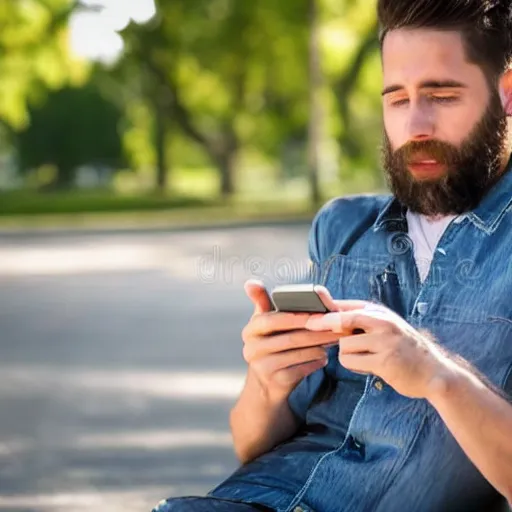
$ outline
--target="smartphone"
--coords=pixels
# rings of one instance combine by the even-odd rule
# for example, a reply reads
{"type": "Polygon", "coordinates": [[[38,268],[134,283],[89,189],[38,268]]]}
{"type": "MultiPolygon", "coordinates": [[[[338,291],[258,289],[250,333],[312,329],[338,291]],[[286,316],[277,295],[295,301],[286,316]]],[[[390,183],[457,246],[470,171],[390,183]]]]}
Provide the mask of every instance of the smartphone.
{"type": "MultiPolygon", "coordinates": [[[[275,287],[270,294],[271,301],[276,311],[282,312],[297,313],[324,314],[331,311],[324,303],[320,295],[315,290],[315,284],[294,284],[275,287]]],[[[363,334],[366,332],[362,329],[354,329],[352,334],[363,334]]]]}
{"type": "Polygon", "coordinates": [[[282,312],[288,312],[309,313],[313,314],[322,313],[328,313],[330,310],[323,302],[320,296],[315,290],[313,284],[294,284],[275,287],[271,292],[270,297],[275,310],[282,312]]]}

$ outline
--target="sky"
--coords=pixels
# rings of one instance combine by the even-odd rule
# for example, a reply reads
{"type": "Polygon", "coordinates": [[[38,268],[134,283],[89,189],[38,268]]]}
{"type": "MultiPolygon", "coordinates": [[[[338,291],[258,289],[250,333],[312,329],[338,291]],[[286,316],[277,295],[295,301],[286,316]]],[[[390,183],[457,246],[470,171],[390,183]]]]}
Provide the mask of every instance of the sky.
{"type": "Polygon", "coordinates": [[[81,0],[84,5],[98,5],[104,8],[98,12],[79,12],[74,14],[71,20],[70,27],[71,31],[70,42],[73,52],[80,57],[92,60],[97,60],[107,63],[111,63],[115,61],[123,50],[123,42],[117,31],[121,30],[132,20],[137,23],[144,23],[153,17],[155,13],[154,0],[81,0]]]}

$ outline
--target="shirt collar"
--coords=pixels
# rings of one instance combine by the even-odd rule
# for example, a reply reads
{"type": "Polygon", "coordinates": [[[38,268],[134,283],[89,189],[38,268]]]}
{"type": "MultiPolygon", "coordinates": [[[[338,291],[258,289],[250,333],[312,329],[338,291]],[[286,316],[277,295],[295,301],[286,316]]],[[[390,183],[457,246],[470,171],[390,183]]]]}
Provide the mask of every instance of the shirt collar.
{"type": "Polygon", "coordinates": [[[512,203],[512,157],[503,174],[495,185],[491,189],[476,208],[467,214],[468,218],[473,222],[475,226],[488,234],[493,233],[498,227],[505,214],[509,209],[512,203]]]}
{"type": "Polygon", "coordinates": [[[394,196],[390,196],[389,200],[386,203],[374,223],[373,227],[374,231],[378,231],[381,229],[386,228],[390,230],[405,230],[407,225],[406,216],[407,208],[400,203],[394,196]]]}
{"type": "MultiPolygon", "coordinates": [[[[492,234],[497,228],[506,213],[512,205],[512,156],[503,174],[495,185],[491,189],[475,209],[463,215],[469,218],[475,226],[488,234],[492,234]]],[[[407,208],[398,201],[395,196],[390,196],[377,218],[373,226],[374,231],[386,228],[391,230],[400,229],[406,229],[407,223],[406,216],[407,208]]]]}

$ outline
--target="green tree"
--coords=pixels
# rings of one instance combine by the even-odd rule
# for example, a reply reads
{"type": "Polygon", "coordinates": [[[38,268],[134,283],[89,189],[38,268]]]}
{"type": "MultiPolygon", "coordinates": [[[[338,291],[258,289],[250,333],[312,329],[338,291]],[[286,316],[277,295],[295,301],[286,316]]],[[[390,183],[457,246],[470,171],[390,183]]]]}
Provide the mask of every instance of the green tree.
{"type": "Polygon", "coordinates": [[[324,67],[327,77],[330,112],[330,134],[337,140],[341,155],[341,177],[350,179],[352,173],[359,172],[361,168],[366,168],[374,177],[381,176],[377,169],[378,157],[377,146],[380,140],[381,131],[380,102],[381,73],[378,46],[378,31],[376,15],[376,0],[322,0],[323,10],[323,57],[324,67]]]}
{"type": "Polygon", "coordinates": [[[126,44],[126,55],[118,67],[133,78],[129,82],[136,84],[155,120],[157,151],[160,176],[165,173],[166,164],[162,147],[177,128],[200,147],[219,171],[220,193],[227,198],[235,191],[236,173],[241,151],[248,146],[273,158],[278,158],[284,140],[307,132],[308,105],[308,0],[281,2],[262,0],[258,2],[240,2],[233,0],[177,0],[173,2],[158,2],[159,15],[155,21],[145,26],[130,25],[122,34],[126,44]]]}
{"type": "Polygon", "coordinates": [[[87,67],[72,58],[68,49],[67,30],[67,22],[73,10],[83,8],[79,3],[68,0],[25,0],[21,1],[1,0],[0,8],[0,122],[11,131],[24,127],[29,123],[28,104],[32,101],[40,100],[47,90],[59,88],[69,82],[74,83],[84,82],[87,75],[87,67]]]}
{"type": "MultiPolygon", "coordinates": [[[[230,0],[176,0],[157,2],[158,16],[146,25],[131,24],[121,33],[127,51],[110,76],[117,82],[114,94],[127,105],[130,119],[147,127],[150,118],[152,131],[147,143],[152,145],[152,161],[157,168],[155,183],[157,189],[166,190],[166,176],[172,176],[171,164],[180,164],[169,150],[177,136],[186,136],[218,171],[221,195],[228,198],[236,188],[236,177],[240,162],[248,152],[260,155],[277,166],[289,149],[303,161],[299,172],[309,175],[312,201],[316,203],[320,196],[319,175],[324,139],[338,140],[343,163],[359,161],[370,168],[378,129],[378,95],[375,90],[378,68],[375,11],[365,0],[296,0],[245,2],[230,0]],[[344,41],[341,47],[329,43],[330,38],[344,41]]],[[[141,137],[130,136],[130,145],[136,144],[140,155],[141,137]]]]}
{"type": "Polygon", "coordinates": [[[319,184],[319,171],[322,131],[322,109],[320,93],[323,85],[323,79],[320,59],[319,42],[319,5],[318,0],[309,0],[309,83],[310,105],[309,131],[308,138],[308,163],[311,201],[313,206],[317,206],[321,201],[321,196],[319,184]]]}
{"type": "Polygon", "coordinates": [[[83,165],[106,166],[117,169],[124,164],[120,133],[122,114],[117,107],[103,97],[93,82],[79,88],[67,87],[49,94],[47,101],[41,106],[30,109],[31,124],[17,135],[17,141],[20,169],[23,172],[45,165],[55,166],[58,172],[53,186],[57,188],[69,188],[73,184],[76,169],[83,165]]]}

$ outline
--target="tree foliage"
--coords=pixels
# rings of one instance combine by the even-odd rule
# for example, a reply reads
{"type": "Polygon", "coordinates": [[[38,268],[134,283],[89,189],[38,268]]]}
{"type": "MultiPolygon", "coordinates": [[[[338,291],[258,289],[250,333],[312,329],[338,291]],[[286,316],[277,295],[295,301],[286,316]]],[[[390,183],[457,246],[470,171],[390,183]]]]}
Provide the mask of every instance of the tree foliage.
{"type": "MultiPolygon", "coordinates": [[[[311,37],[311,0],[241,2],[234,0],[175,0],[171,2],[158,1],[158,17],[146,26],[130,25],[122,34],[126,44],[126,53],[119,67],[123,72],[124,80],[138,83],[139,97],[151,113],[156,134],[152,142],[164,146],[177,130],[193,141],[219,171],[222,194],[229,195],[234,191],[237,165],[245,151],[252,150],[269,160],[279,162],[287,147],[302,146],[304,160],[306,156],[311,83],[309,56],[311,37]]],[[[374,99],[361,104],[356,97],[368,62],[377,83],[377,62],[371,60],[377,49],[377,32],[374,9],[368,7],[368,2],[356,1],[318,1],[321,66],[325,75],[321,93],[324,99],[323,135],[337,141],[345,163],[356,160],[368,160],[366,153],[374,152],[377,130],[374,99]]],[[[168,166],[163,149],[157,147],[154,154],[159,156],[160,175],[168,166]]]]}
{"type": "Polygon", "coordinates": [[[79,83],[86,78],[87,68],[73,59],[68,49],[67,30],[67,22],[70,15],[79,5],[67,0],[1,0],[0,6],[0,121],[7,127],[14,129],[25,127],[29,123],[28,110],[28,103],[40,101],[48,89],[56,89],[68,83],[79,83]]]}
{"type": "Polygon", "coordinates": [[[76,170],[81,166],[104,166],[116,169],[123,165],[123,153],[120,132],[122,115],[115,105],[103,97],[96,86],[92,83],[80,88],[64,88],[49,94],[47,101],[40,107],[30,109],[31,124],[17,136],[20,159],[20,170],[25,171],[45,165],[55,166],[58,172],[54,183],[55,187],[64,188],[72,185],[76,170]]]}
{"type": "MultiPolygon", "coordinates": [[[[338,166],[344,180],[366,168],[378,176],[376,147],[381,133],[379,106],[380,63],[378,58],[375,0],[259,0],[253,3],[234,0],[156,0],[157,17],[143,25],[132,23],[120,32],[126,46],[124,53],[115,66],[105,68],[94,77],[108,103],[114,103],[124,116],[124,141],[134,167],[155,166],[155,186],[162,191],[168,189],[167,177],[173,178],[172,168],[199,161],[217,169],[220,194],[227,198],[235,191],[240,168],[258,159],[289,175],[300,173],[305,177],[309,168],[322,167],[328,157],[331,166],[338,166]],[[312,66],[312,33],[318,34],[318,65],[312,66]],[[312,166],[308,144],[314,137],[317,148],[316,165],[312,166]],[[326,156],[326,142],[337,149],[326,156]],[[311,93],[313,86],[316,107],[312,109],[311,93]],[[313,26],[311,5],[317,6],[313,26]]],[[[73,63],[66,48],[67,18],[80,5],[70,0],[22,0],[0,3],[0,69],[4,77],[0,85],[0,119],[9,126],[25,132],[22,138],[42,131],[38,123],[54,122],[66,126],[62,119],[53,119],[58,111],[57,102],[85,101],[68,97],[69,89],[53,97],[46,109],[38,110],[48,90],[66,87],[67,81],[85,77],[85,68],[73,63]],[[33,130],[27,129],[29,113],[36,115],[33,130]]],[[[46,159],[49,152],[40,147],[37,159],[25,146],[28,156],[21,155],[24,168],[46,159]]],[[[88,139],[84,134],[84,149],[77,146],[75,163],[92,154],[88,139]]],[[[69,175],[70,153],[62,146],[64,154],[59,164],[62,177],[69,175]]],[[[51,141],[49,135],[33,141],[36,147],[51,141]]],[[[317,187],[317,176],[311,175],[312,188],[317,187]]],[[[114,124],[114,114],[105,125],[114,124]]],[[[88,112],[83,112],[86,125],[88,112]]]]}
{"type": "MultiPolygon", "coordinates": [[[[308,0],[279,3],[268,0],[257,2],[238,2],[234,0],[198,0],[192,3],[185,0],[171,2],[159,2],[159,17],[147,26],[130,25],[122,34],[126,44],[126,53],[119,67],[126,80],[136,83],[154,117],[158,129],[167,133],[170,123],[193,141],[219,171],[221,193],[227,196],[234,192],[236,167],[242,148],[254,147],[269,158],[277,158],[285,138],[306,134],[308,110],[307,38],[308,0]],[[158,119],[163,111],[165,119],[158,119]]],[[[156,139],[163,143],[165,136],[156,139]]]]}

